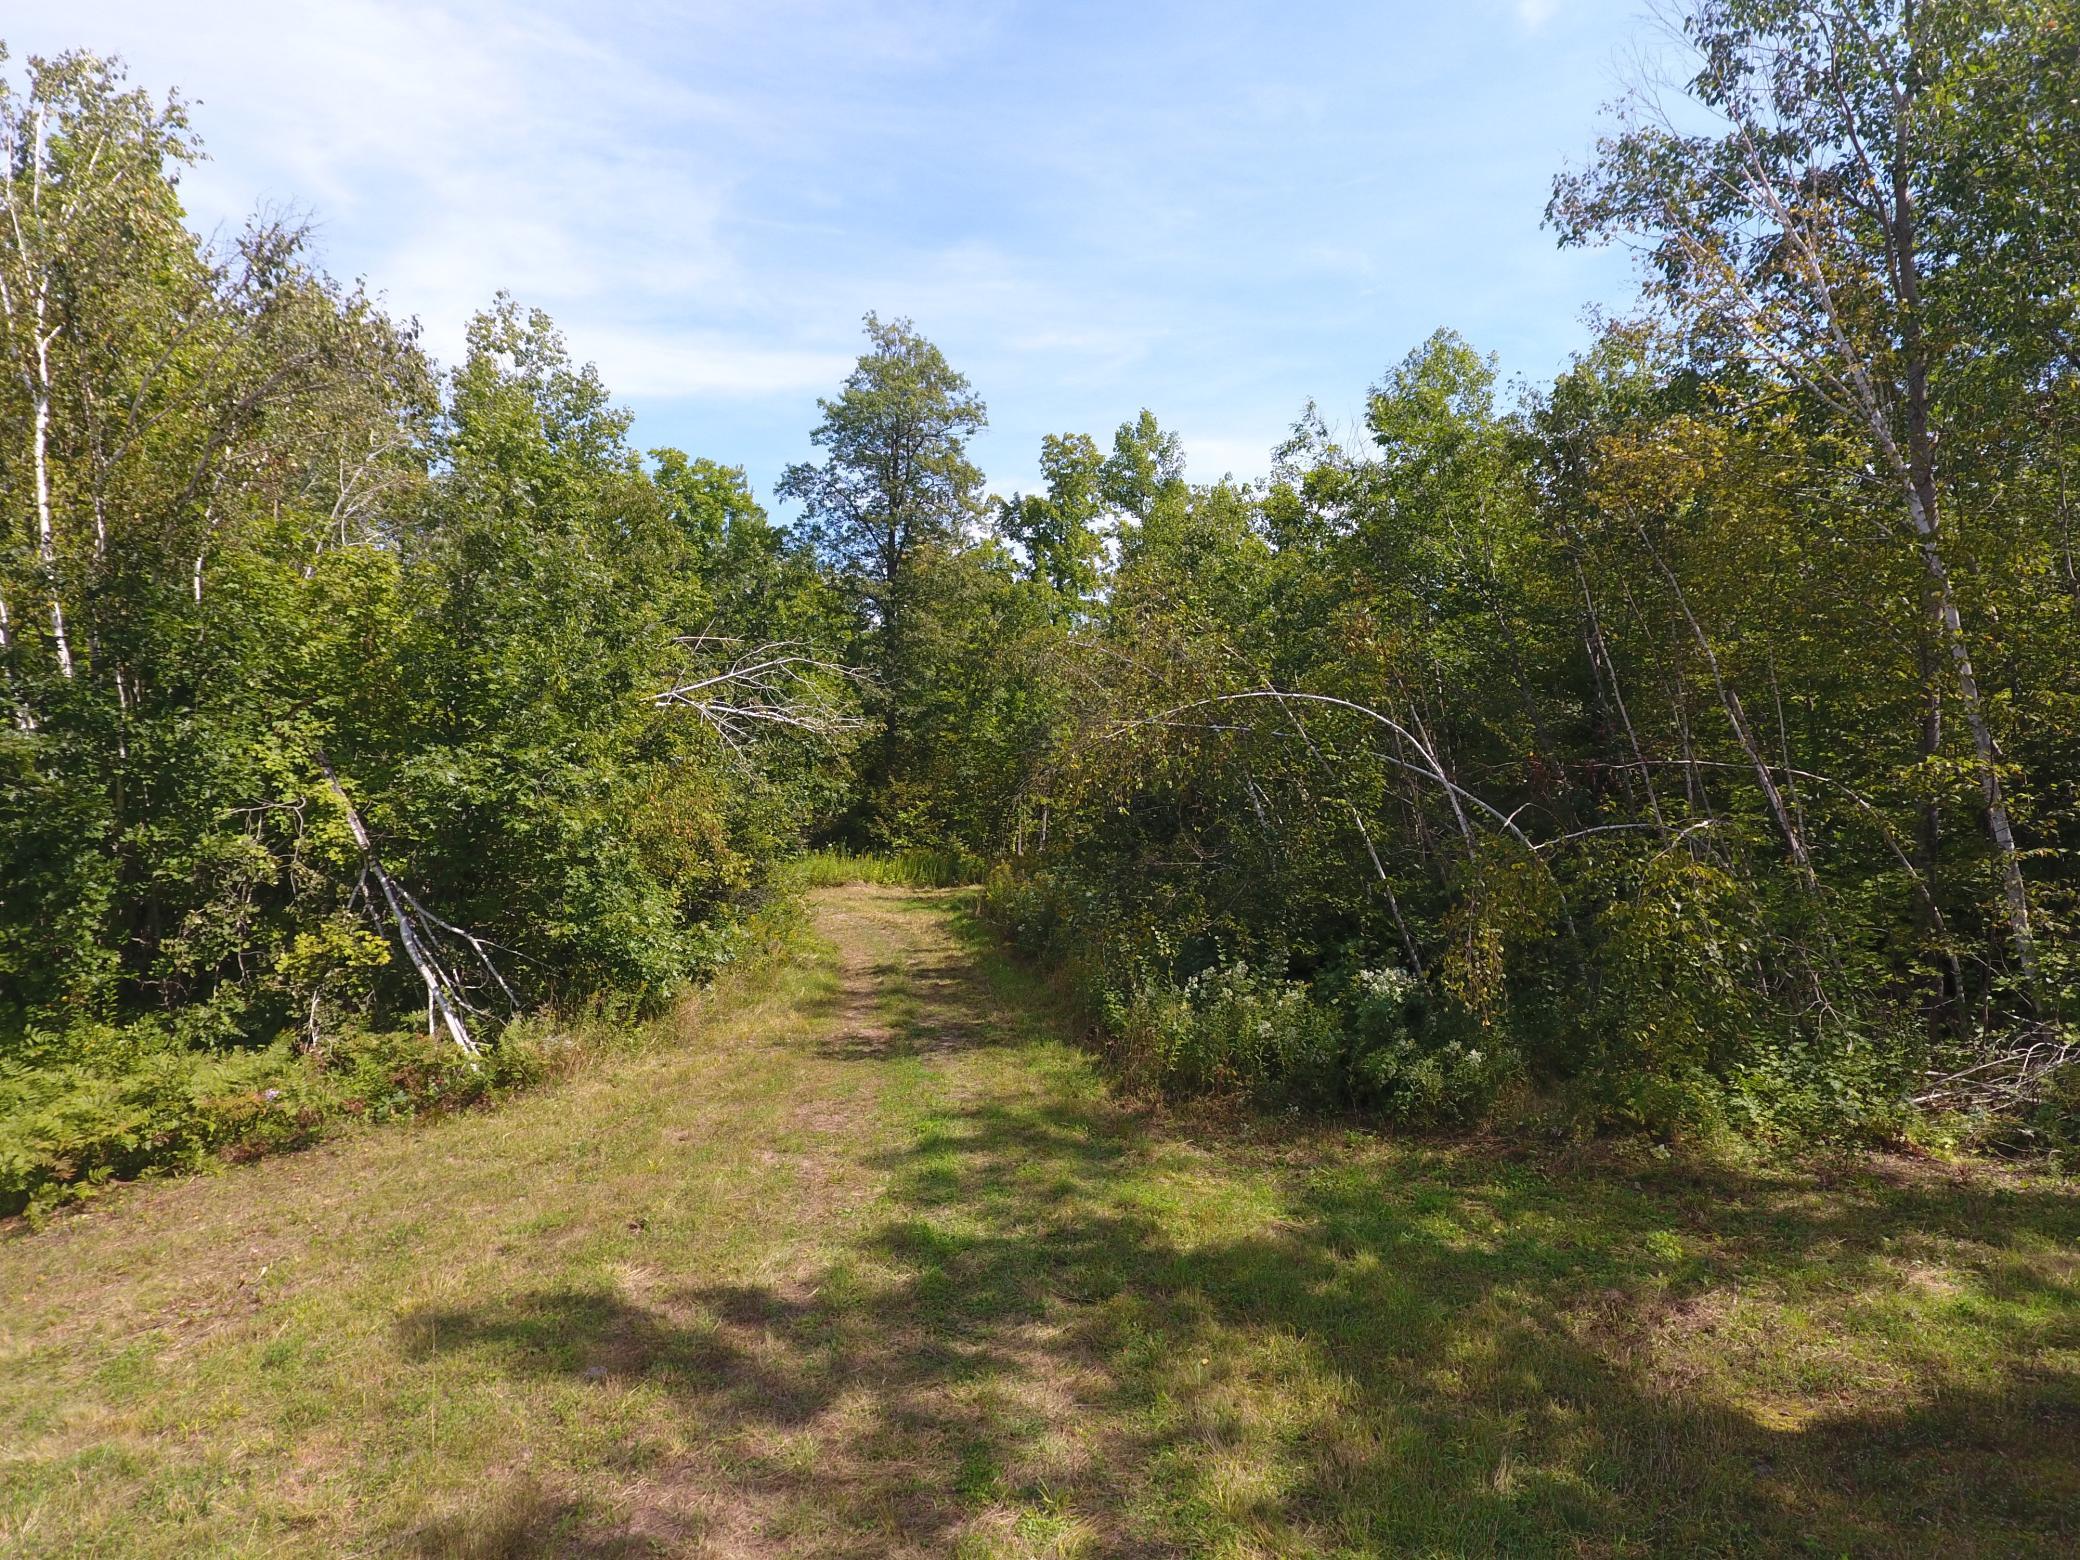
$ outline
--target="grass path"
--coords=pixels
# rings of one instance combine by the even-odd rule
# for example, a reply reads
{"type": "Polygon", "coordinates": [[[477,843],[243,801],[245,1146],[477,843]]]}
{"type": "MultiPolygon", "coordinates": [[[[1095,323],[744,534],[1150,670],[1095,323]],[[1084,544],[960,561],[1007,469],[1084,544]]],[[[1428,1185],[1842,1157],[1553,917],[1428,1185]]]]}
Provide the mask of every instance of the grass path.
{"type": "Polygon", "coordinates": [[[689,1008],[676,1044],[630,1054],[497,1110],[369,1134],[212,1177],[130,1189],[46,1231],[0,1238],[0,1552],[39,1555],[1968,1554],[2069,1553],[2080,1547],[2080,1201],[2068,1184],[1881,1164],[1829,1177],[1554,1166],[1292,1125],[1218,1127],[1122,1110],[1054,1024],[1042,991],[996,954],[948,893],[853,886],[813,896],[817,947],[791,965],[689,1008]]]}

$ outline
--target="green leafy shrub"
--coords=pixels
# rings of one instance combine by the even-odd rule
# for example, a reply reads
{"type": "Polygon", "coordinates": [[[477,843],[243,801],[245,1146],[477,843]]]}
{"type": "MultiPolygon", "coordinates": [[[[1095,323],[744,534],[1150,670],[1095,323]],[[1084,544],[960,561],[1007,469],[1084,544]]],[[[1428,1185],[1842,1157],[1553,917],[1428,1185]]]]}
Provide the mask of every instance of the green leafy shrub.
{"type": "Polygon", "coordinates": [[[1518,1065],[1508,1048],[1430,1032],[1420,1021],[1422,985],[1409,975],[1391,968],[1359,971],[1340,995],[1301,981],[1277,978],[1236,960],[1204,971],[1179,984],[1152,979],[1103,1001],[1102,1009],[1116,1065],[1129,1082],[1173,1095],[1225,1094],[1325,1107],[1359,1107],[1409,1124],[1469,1119],[1479,1114],[1518,1065]]]}
{"type": "Polygon", "coordinates": [[[2026,1123],[2040,1145],[2067,1171],[2080,1170],[2080,1062],[2069,1061],[2050,1075],[2026,1118],[2026,1123]]]}
{"type": "Polygon", "coordinates": [[[1521,1071],[1520,1059],[1504,1034],[1492,1031],[1469,1036],[1451,1032],[1453,1026],[1430,1020],[1427,988],[1415,976],[1393,967],[1357,971],[1340,1006],[1351,1043],[1350,1072],[1353,1099],[1397,1120],[1408,1122],[1470,1121],[1483,1113],[1503,1084],[1521,1071]]]}
{"type": "Polygon", "coordinates": [[[1172,1094],[1221,1093],[1264,1095],[1317,1080],[1330,1071],[1342,1044],[1333,1013],[1316,1006],[1300,983],[1270,980],[1240,961],[1201,972],[1179,986],[1153,981],[1108,1004],[1107,1020],[1123,1072],[1172,1094]]]}
{"type": "Polygon", "coordinates": [[[0,1075],[0,1214],[28,1212],[36,1218],[121,1180],[186,1171],[307,1145],[347,1121],[385,1122],[465,1107],[531,1082],[543,1070],[538,1044],[501,1044],[475,1062],[422,1034],[387,1032],[348,1035],[318,1050],[300,1050],[285,1040],[257,1051],[214,1054],[191,1051],[141,1025],[127,1033],[80,1037],[73,1047],[86,1061],[9,1069],[0,1075]]]}
{"type": "MultiPolygon", "coordinates": [[[[64,1032],[32,1031],[0,1065],[0,1217],[25,1212],[35,1221],[120,1181],[198,1170],[304,1146],[354,1125],[397,1122],[474,1107],[571,1072],[598,1055],[677,1041],[684,1032],[674,1020],[632,1025],[618,998],[608,995],[571,1014],[539,1011],[478,1035],[489,1044],[476,1059],[423,1032],[342,1027],[314,1045],[284,1036],[261,1048],[224,1051],[192,1050],[178,1022],[138,1021],[122,1026],[83,1022],[64,1032]]],[[[710,968],[733,967],[744,980],[779,967],[799,943],[804,922],[795,901],[777,895],[755,913],[712,926],[701,956],[710,968]]],[[[297,968],[337,971],[340,948],[309,943],[297,968]]],[[[347,966],[371,960],[367,948],[349,939],[347,966]]]]}
{"type": "Polygon", "coordinates": [[[984,885],[984,919],[1016,946],[1054,966],[1101,1030],[1113,1065],[1128,1087],[1179,1096],[1213,1093],[1333,1109],[1355,1109],[1410,1124],[1475,1120],[1505,1084],[1522,1073],[1522,1060],[1504,1032],[1481,1029],[1474,1017],[1411,974],[1389,965],[1329,968],[1306,981],[1272,974],[1272,962],[1228,959],[1180,981],[1170,973],[1181,960],[1176,941],[1165,927],[1130,922],[1112,898],[1043,874],[998,869],[984,885]]]}

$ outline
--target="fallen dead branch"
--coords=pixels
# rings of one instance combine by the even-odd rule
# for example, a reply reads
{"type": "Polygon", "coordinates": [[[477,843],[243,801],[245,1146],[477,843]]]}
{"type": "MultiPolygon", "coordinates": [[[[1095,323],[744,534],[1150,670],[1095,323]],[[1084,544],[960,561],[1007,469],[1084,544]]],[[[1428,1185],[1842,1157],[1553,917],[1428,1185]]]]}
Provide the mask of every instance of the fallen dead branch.
{"type": "Polygon", "coordinates": [[[2038,1101],[2049,1078],[2080,1059],[2080,1037],[2071,1032],[2049,1033],[2039,1031],[2026,1040],[2008,1045],[1996,1054],[1954,1071],[1927,1073],[1928,1087],[1912,1100],[1918,1106],[1972,1114],[2009,1113],[2038,1101]]]}
{"type": "Polygon", "coordinates": [[[763,729],[787,728],[823,738],[866,728],[868,720],[837,697],[841,686],[868,681],[866,672],[822,657],[805,641],[768,641],[749,645],[739,639],[702,633],[680,637],[676,642],[696,657],[727,650],[729,659],[720,668],[689,675],[651,697],[654,705],[690,709],[737,752],[763,729]]]}
{"type": "Polygon", "coordinates": [[[441,1027],[473,1063],[482,1049],[470,1032],[465,1014],[483,1015],[469,999],[464,981],[439,958],[442,932],[466,945],[511,1007],[517,1010],[518,1000],[497,968],[484,941],[427,910],[385,867],[364,823],[325,753],[320,749],[313,755],[343,813],[363,860],[365,878],[374,881],[400,944],[427,988],[429,1030],[438,1033],[441,1027]]]}

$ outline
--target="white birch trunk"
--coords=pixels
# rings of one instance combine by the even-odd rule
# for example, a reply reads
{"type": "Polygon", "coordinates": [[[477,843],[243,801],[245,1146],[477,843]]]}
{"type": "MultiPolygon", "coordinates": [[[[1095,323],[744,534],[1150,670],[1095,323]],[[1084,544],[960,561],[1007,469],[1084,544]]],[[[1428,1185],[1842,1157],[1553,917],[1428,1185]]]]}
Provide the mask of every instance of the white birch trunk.
{"type": "Polygon", "coordinates": [[[50,612],[55,652],[61,673],[68,679],[75,675],[59,585],[48,452],[50,427],[49,337],[43,329],[47,305],[46,295],[40,291],[35,303],[36,382],[33,389],[32,464],[38,531],[38,560],[45,573],[50,595],[50,612]]]}
{"type": "Polygon", "coordinates": [[[456,1045],[473,1060],[481,1053],[449,991],[450,981],[420,939],[405,895],[384,867],[375,850],[363,822],[326,757],[318,753],[317,761],[333,794],[342,808],[352,835],[384,898],[404,950],[427,988],[430,1033],[437,1033],[436,1016],[456,1045]]]}

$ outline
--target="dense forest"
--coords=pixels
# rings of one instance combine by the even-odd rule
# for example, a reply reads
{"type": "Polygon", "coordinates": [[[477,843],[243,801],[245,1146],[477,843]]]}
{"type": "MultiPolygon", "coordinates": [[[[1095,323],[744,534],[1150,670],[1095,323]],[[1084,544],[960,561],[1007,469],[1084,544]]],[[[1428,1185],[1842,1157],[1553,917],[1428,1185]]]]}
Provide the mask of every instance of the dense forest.
{"type": "Polygon", "coordinates": [[[1223,1095],[1402,1124],[1766,1145],[1949,1140],[2054,1152],[2080,1139],[2080,898],[2080,26],[2047,0],[1694,0],[1681,26],[1696,65],[1680,88],[1628,97],[1545,212],[1557,243],[1634,247],[1642,290],[1552,384],[1507,387],[1479,347],[1444,329],[1383,371],[1351,436],[1304,411],[1264,481],[1188,482],[1179,438],[1152,414],[1044,441],[1041,492],[993,495],[968,450],[984,399],[911,321],[870,316],[856,370],[822,403],[768,515],[726,459],[634,446],[629,416],[544,316],[501,294],[444,367],[370,294],[325,275],[302,228],[269,221],[207,244],[184,225],[178,179],[201,150],[186,109],[89,53],[28,61],[0,105],[0,1212],[106,1178],[475,1094],[523,1068],[547,1015],[654,1009],[731,959],[805,847],[973,859],[991,923],[1063,981],[1128,1089],[1223,1095]]]}

